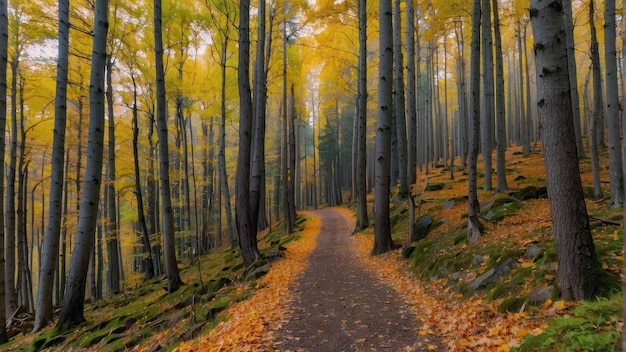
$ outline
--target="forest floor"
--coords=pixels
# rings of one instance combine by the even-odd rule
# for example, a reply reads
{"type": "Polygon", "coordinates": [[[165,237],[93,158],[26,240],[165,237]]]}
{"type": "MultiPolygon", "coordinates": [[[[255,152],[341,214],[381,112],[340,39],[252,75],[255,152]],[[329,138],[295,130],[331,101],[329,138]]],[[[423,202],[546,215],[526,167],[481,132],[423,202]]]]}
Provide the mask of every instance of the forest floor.
{"type": "MultiPolygon", "coordinates": [[[[163,280],[155,279],[110,298],[87,304],[85,316],[88,321],[73,331],[61,333],[51,328],[38,335],[28,334],[28,326],[0,350],[129,351],[416,351],[438,350],[459,351],[617,351],[623,322],[621,317],[622,301],[618,279],[623,278],[622,228],[622,209],[609,209],[606,199],[593,199],[591,164],[587,158],[580,161],[583,185],[597,253],[603,267],[616,280],[606,283],[607,295],[590,302],[563,302],[555,289],[556,253],[552,236],[549,202],[545,193],[545,174],[542,155],[538,153],[523,155],[518,147],[508,150],[506,175],[510,191],[497,193],[479,188],[484,234],[475,244],[466,241],[467,205],[467,174],[446,165],[434,165],[412,188],[418,219],[429,216],[432,223],[426,236],[418,242],[408,243],[408,201],[392,196],[391,213],[392,232],[397,249],[379,256],[369,255],[373,244],[373,228],[351,235],[355,213],[347,207],[302,212],[295,234],[284,235],[280,226],[259,235],[259,247],[268,259],[245,273],[237,250],[223,249],[181,264],[181,273],[185,286],[171,296],[163,292],[163,280]]],[[[608,163],[605,152],[601,159],[601,178],[608,194],[608,163]]]]}

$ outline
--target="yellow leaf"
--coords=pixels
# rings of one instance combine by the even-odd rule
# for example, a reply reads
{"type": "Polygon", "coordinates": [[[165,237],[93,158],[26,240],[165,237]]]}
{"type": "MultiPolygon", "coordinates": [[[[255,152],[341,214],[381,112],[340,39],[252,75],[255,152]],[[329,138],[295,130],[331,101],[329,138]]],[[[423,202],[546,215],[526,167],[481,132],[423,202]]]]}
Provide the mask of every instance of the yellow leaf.
{"type": "Polygon", "coordinates": [[[552,303],[552,301],[553,300],[549,299],[543,303],[542,307],[545,308],[549,307],[552,303]]]}
{"type": "Polygon", "coordinates": [[[427,347],[427,349],[433,351],[431,350],[436,350],[436,346],[431,344],[430,343],[427,347]]]}
{"type": "Polygon", "coordinates": [[[554,303],[554,309],[557,311],[561,311],[566,309],[566,302],[564,300],[560,300],[554,303]]]}
{"type": "Polygon", "coordinates": [[[521,264],[521,268],[530,268],[535,266],[535,263],[533,262],[525,262],[521,264]]]}

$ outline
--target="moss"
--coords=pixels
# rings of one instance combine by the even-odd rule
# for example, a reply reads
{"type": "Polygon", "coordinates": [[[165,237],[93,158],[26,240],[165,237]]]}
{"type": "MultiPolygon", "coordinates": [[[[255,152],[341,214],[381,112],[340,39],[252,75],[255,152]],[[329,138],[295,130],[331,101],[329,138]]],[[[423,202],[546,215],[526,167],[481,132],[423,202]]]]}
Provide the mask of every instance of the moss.
{"type": "Polygon", "coordinates": [[[528,299],[524,296],[522,297],[515,297],[504,300],[498,307],[497,310],[500,313],[505,313],[509,312],[514,313],[519,312],[522,307],[526,301],[528,299]]]}
{"type": "Polygon", "coordinates": [[[411,262],[413,267],[422,266],[431,256],[433,248],[433,240],[425,240],[418,243],[411,255],[411,262]]]}
{"type": "Polygon", "coordinates": [[[461,231],[454,237],[453,241],[455,245],[457,245],[463,243],[467,243],[467,229],[461,231]]]}

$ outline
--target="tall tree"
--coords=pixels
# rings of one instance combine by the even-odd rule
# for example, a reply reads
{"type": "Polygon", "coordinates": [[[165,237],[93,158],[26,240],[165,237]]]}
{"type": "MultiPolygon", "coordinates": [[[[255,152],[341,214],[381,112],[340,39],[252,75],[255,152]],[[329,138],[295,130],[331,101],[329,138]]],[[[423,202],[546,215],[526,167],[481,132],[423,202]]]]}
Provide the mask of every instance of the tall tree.
{"type": "Polygon", "coordinates": [[[496,89],[496,153],[496,170],[497,174],[496,189],[497,192],[507,191],[508,187],[506,178],[505,161],[505,154],[507,141],[506,138],[506,124],[505,107],[503,61],[500,25],[498,6],[498,0],[493,0],[493,20],[495,44],[495,67],[496,89]]]}
{"type": "Polygon", "coordinates": [[[493,46],[491,16],[491,0],[482,0],[481,17],[482,52],[483,84],[484,89],[483,96],[483,105],[481,126],[481,131],[482,141],[481,141],[484,170],[484,191],[492,190],[492,159],[493,133],[492,126],[494,119],[494,79],[493,56],[493,46]]]}
{"type": "Polygon", "coordinates": [[[236,221],[243,261],[247,269],[260,257],[256,241],[256,233],[251,222],[250,210],[250,184],[252,128],[252,101],[250,87],[249,58],[250,54],[249,24],[250,18],[250,0],[241,0],[239,4],[240,15],[238,32],[239,36],[238,43],[239,47],[238,68],[238,80],[240,107],[239,140],[239,147],[236,180],[236,221]]]}
{"type": "Polygon", "coordinates": [[[590,150],[594,180],[594,198],[598,199],[603,197],[599,172],[600,169],[598,148],[602,143],[602,137],[604,134],[603,122],[604,118],[604,108],[602,88],[601,68],[598,43],[595,25],[595,11],[594,0],[590,0],[589,5],[590,49],[593,77],[593,110],[591,120],[591,127],[590,150]]]}
{"type": "Polygon", "coordinates": [[[170,183],[169,170],[170,163],[169,160],[168,133],[165,83],[163,61],[162,15],[161,0],[154,0],[154,30],[155,52],[156,88],[157,98],[156,121],[157,125],[159,144],[159,170],[161,201],[162,228],[164,252],[163,251],[167,281],[167,291],[171,293],[177,290],[183,283],[180,278],[176,258],[174,216],[172,207],[170,183]]]}
{"type": "Polygon", "coordinates": [[[393,97],[394,105],[394,115],[397,137],[397,147],[398,155],[397,159],[398,165],[399,193],[401,197],[409,196],[408,179],[407,141],[405,104],[404,63],[402,51],[401,28],[401,21],[400,0],[394,0],[394,4],[393,9],[394,13],[393,20],[393,41],[394,73],[393,77],[394,81],[394,93],[393,97]]]}
{"type": "Polygon", "coordinates": [[[407,0],[406,5],[406,46],[407,60],[406,73],[407,77],[406,98],[407,128],[408,148],[407,152],[408,174],[408,183],[413,185],[416,181],[417,151],[416,135],[417,137],[416,93],[415,50],[415,13],[413,0],[407,0]]]}
{"type": "Polygon", "coordinates": [[[106,64],[106,74],[107,86],[106,90],[107,104],[107,113],[108,117],[107,122],[108,141],[107,180],[107,198],[106,202],[108,207],[107,240],[108,267],[107,276],[108,287],[111,294],[118,294],[120,290],[120,272],[118,252],[118,234],[117,229],[118,227],[115,180],[116,180],[115,155],[116,144],[115,143],[115,118],[114,114],[112,72],[113,66],[112,55],[107,55],[106,64]]]}
{"type": "Polygon", "coordinates": [[[472,13],[472,27],[470,69],[470,84],[469,88],[471,96],[469,104],[469,118],[470,122],[469,129],[470,139],[469,143],[468,162],[469,175],[468,186],[468,239],[470,243],[474,242],[481,236],[481,230],[478,216],[480,207],[477,195],[477,164],[480,133],[480,42],[481,0],[473,0],[472,13]]]}
{"type": "Polygon", "coordinates": [[[258,17],[257,44],[255,61],[254,66],[254,114],[252,150],[253,155],[251,169],[250,199],[252,231],[255,232],[255,236],[261,222],[265,223],[265,219],[260,219],[261,209],[265,207],[264,201],[265,165],[265,125],[267,94],[267,75],[265,59],[266,32],[266,0],[259,0],[258,11],[259,9],[258,17]]]}
{"type": "Polygon", "coordinates": [[[71,257],[63,308],[60,314],[57,326],[63,329],[71,328],[85,321],[83,314],[87,272],[90,254],[93,249],[94,239],[98,216],[98,208],[100,201],[100,187],[102,176],[104,132],[104,89],[107,35],[108,29],[108,0],[96,0],[94,22],[92,58],[89,95],[90,103],[89,135],[88,142],[88,155],[79,215],[73,252],[71,257]]]}
{"type": "Polygon", "coordinates": [[[392,11],[391,0],[379,0],[379,43],[380,47],[379,56],[378,114],[376,136],[376,164],[374,210],[375,220],[375,236],[372,254],[376,255],[390,251],[394,245],[391,236],[391,229],[389,207],[391,159],[391,137],[393,106],[392,96],[393,92],[393,49],[392,45],[393,41],[392,11]]]}
{"type": "Polygon", "coordinates": [[[356,179],[357,187],[357,222],[355,232],[361,231],[369,227],[367,207],[366,171],[367,169],[366,143],[367,139],[366,133],[367,113],[367,45],[367,0],[358,0],[358,21],[359,41],[358,76],[357,127],[357,175],[356,179]]]}
{"type": "Polygon", "coordinates": [[[566,44],[568,59],[568,68],[570,83],[570,90],[572,105],[572,110],[578,157],[581,158],[585,156],[582,139],[581,123],[580,104],[578,91],[576,57],[575,50],[573,18],[571,1],[563,1],[564,13],[564,22],[566,34],[566,44]]]}
{"type": "MultiPolygon", "coordinates": [[[[8,54],[8,6],[6,0],[0,0],[0,147],[3,151],[5,146],[6,112],[7,104],[6,100],[7,80],[6,74],[8,54]]],[[[6,319],[6,308],[4,300],[5,292],[5,278],[4,267],[5,263],[4,242],[5,236],[4,221],[4,217],[0,215],[0,317],[6,319]]],[[[5,324],[0,324],[0,343],[8,342],[8,338],[6,332],[5,324]]],[[[0,199],[3,199],[4,187],[2,187],[4,182],[4,167],[0,168],[0,199]]],[[[4,153],[0,153],[0,165],[4,165],[4,153]]],[[[0,214],[4,213],[4,205],[0,201],[0,214]]]]}
{"type": "Polygon", "coordinates": [[[620,125],[620,111],[618,81],[616,38],[616,19],[615,0],[605,0],[605,8],[604,17],[605,21],[604,30],[605,41],[606,99],[609,157],[610,186],[611,208],[618,208],[622,206],[624,201],[624,188],[622,164],[620,125]]]}
{"type": "Polygon", "coordinates": [[[558,260],[557,282],[562,298],[568,300],[576,300],[589,299],[599,292],[602,269],[596,255],[581,184],[572,117],[569,77],[567,69],[567,59],[562,0],[531,0],[531,21],[535,44],[536,73],[537,77],[538,115],[540,122],[553,227],[558,260]]]}
{"type": "MultiPolygon", "coordinates": [[[[626,280],[624,280],[623,285],[623,305],[622,320],[626,319],[626,280]]],[[[626,31],[626,0],[622,0],[622,27],[623,31],[626,31]]],[[[622,352],[626,352],[626,329],[622,329],[621,336],[621,348],[622,352]]],[[[626,155],[626,139],[622,139],[622,155],[626,155]]],[[[622,36],[622,48],[626,48],[626,36],[622,36]]],[[[626,72],[626,60],[622,60],[622,72],[626,72]]],[[[623,236],[623,248],[625,254],[626,252],[626,236],[623,236]]],[[[626,136],[626,124],[622,124],[622,135],[626,136]]],[[[622,85],[623,91],[626,91],[626,80],[622,79],[622,85]]],[[[626,104],[626,95],[623,95],[622,100],[622,104],[626,104]]],[[[624,178],[626,179],[626,168],[623,170],[624,174],[624,178]]],[[[626,206],[623,211],[626,217],[626,206]]],[[[626,261],[624,261],[624,268],[626,268],[626,261]]]]}

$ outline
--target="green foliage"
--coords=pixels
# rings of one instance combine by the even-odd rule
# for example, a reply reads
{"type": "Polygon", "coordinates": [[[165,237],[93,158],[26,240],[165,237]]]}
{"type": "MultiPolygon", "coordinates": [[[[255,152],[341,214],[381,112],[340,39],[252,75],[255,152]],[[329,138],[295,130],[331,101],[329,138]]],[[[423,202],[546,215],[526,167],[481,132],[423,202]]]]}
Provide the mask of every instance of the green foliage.
{"type": "Polygon", "coordinates": [[[620,336],[618,330],[618,324],[622,308],[621,295],[615,295],[610,298],[603,298],[596,301],[582,303],[579,307],[572,311],[570,316],[560,317],[553,320],[548,328],[539,335],[528,335],[520,347],[514,350],[519,352],[536,351],[620,351],[620,336]]]}

